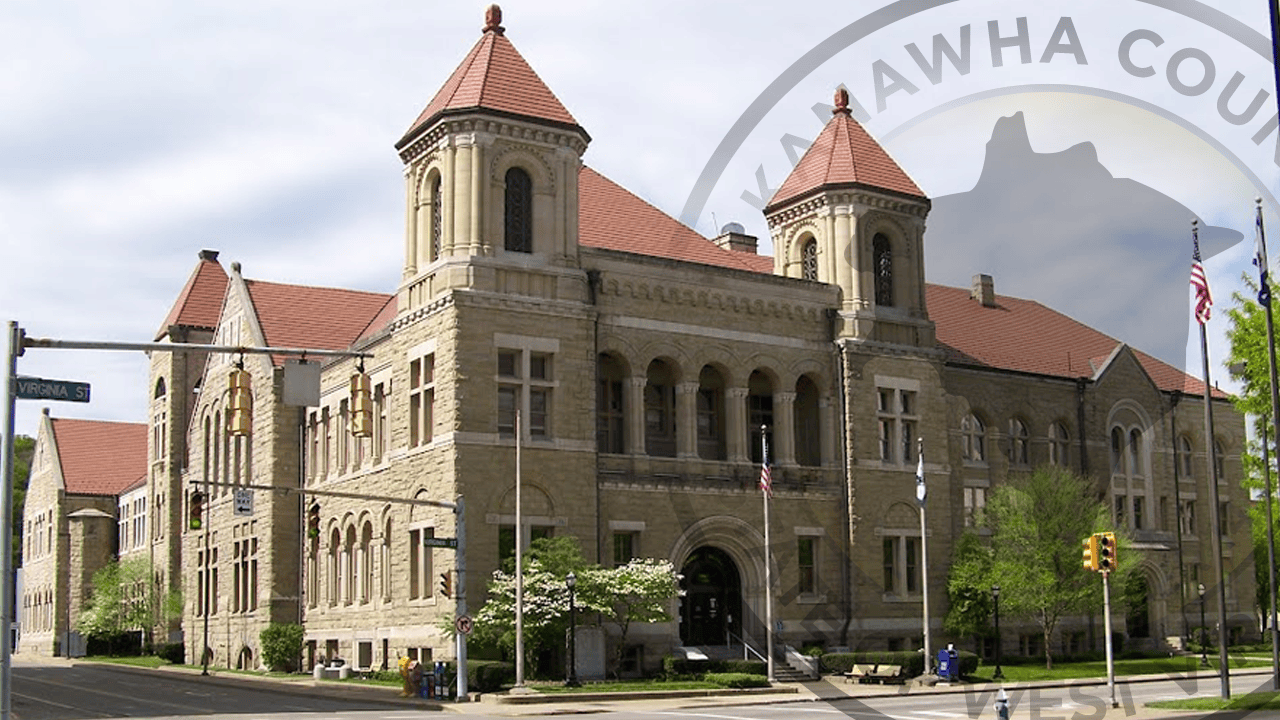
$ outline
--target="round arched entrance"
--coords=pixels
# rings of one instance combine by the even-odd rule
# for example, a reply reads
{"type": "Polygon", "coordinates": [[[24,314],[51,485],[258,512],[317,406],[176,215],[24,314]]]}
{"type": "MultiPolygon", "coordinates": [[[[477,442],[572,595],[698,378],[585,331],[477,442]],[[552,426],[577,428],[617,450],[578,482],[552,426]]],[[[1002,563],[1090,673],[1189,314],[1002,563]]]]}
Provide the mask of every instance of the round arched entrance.
{"type": "Polygon", "coordinates": [[[684,596],[682,600],[680,630],[681,643],[688,646],[728,644],[729,633],[741,637],[742,589],[739,571],[735,562],[724,550],[711,546],[702,546],[691,552],[682,569],[684,596]]]}

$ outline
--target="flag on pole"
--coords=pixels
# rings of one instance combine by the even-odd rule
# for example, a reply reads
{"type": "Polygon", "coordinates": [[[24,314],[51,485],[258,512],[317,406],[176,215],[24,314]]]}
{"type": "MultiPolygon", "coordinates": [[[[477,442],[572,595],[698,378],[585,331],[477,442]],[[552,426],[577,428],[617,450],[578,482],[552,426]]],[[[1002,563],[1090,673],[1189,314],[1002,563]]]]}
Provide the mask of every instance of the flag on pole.
{"type": "Polygon", "coordinates": [[[1194,316],[1202,326],[1210,319],[1211,313],[1212,300],[1207,280],[1202,263],[1198,242],[1198,232],[1197,225],[1193,223],[1193,258],[1190,280],[1190,284],[1195,290],[1195,303],[1194,316]]]}
{"type": "Polygon", "coordinates": [[[918,462],[916,475],[917,483],[916,495],[920,506],[924,507],[927,493],[925,480],[922,445],[918,440],[919,445],[918,450],[918,462]]]}
{"type": "Polygon", "coordinates": [[[762,431],[762,465],[760,477],[760,488],[767,496],[772,497],[771,478],[771,473],[769,464],[767,435],[762,431]]]}
{"type": "Polygon", "coordinates": [[[1258,293],[1258,302],[1264,307],[1268,306],[1270,301],[1269,274],[1267,260],[1261,201],[1261,197],[1256,200],[1257,205],[1256,224],[1256,246],[1254,264],[1258,266],[1260,277],[1260,283],[1258,293]]]}

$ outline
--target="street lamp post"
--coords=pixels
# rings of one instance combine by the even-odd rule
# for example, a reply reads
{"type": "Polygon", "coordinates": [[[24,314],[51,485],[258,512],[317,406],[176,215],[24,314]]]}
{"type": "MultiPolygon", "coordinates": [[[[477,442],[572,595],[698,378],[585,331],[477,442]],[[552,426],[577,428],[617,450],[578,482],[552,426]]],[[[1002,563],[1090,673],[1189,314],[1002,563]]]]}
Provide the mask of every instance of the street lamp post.
{"type": "Polygon", "coordinates": [[[580,687],[576,669],[576,607],[575,596],[576,576],[571,571],[566,578],[566,584],[569,595],[570,629],[569,644],[569,668],[568,677],[564,683],[565,687],[580,687]]]}
{"type": "Polygon", "coordinates": [[[1001,667],[1002,651],[1002,646],[999,619],[999,603],[1000,585],[993,585],[991,589],[993,601],[996,638],[995,643],[996,666],[992,678],[994,680],[1000,680],[1004,678],[1001,667]]]}
{"type": "Polygon", "coordinates": [[[1205,587],[1202,583],[1198,585],[1198,592],[1200,600],[1200,613],[1201,627],[1200,635],[1202,650],[1202,655],[1201,664],[1204,668],[1209,666],[1207,659],[1207,643],[1205,613],[1205,595],[1206,591],[1205,587]]]}

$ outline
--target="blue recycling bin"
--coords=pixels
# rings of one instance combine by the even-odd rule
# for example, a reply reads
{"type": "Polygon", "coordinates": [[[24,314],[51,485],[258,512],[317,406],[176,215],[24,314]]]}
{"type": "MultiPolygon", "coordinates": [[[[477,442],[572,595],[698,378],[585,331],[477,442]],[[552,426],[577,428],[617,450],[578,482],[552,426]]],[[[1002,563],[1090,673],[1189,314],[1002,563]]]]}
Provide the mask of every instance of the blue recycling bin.
{"type": "Polygon", "coordinates": [[[958,653],[953,647],[949,647],[946,651],[949,655],[948,670],[948,678],[952,681],[958,681],[960,674],[960,664],[958,660],[958,653]]]}
{"type": "Polygon", "coordinates": [[[943,679],[950,679],[952,663],[950,653],[944,649],[938,652],[937,659],[937,675],[943,679]]]}

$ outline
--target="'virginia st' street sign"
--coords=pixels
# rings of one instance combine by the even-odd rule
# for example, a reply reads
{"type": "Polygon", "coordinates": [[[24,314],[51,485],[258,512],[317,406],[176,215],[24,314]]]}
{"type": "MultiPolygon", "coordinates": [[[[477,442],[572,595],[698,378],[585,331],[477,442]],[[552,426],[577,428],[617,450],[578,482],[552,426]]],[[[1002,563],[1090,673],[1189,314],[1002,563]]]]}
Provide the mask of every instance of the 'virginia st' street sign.
{"type": "Polygon", "coordinates": [[[90,384],[81,382],[27,377],[17,377],[16,382],[16,397],[22,399],[53,400],[57,401],[90,402],[90,384]]]}

